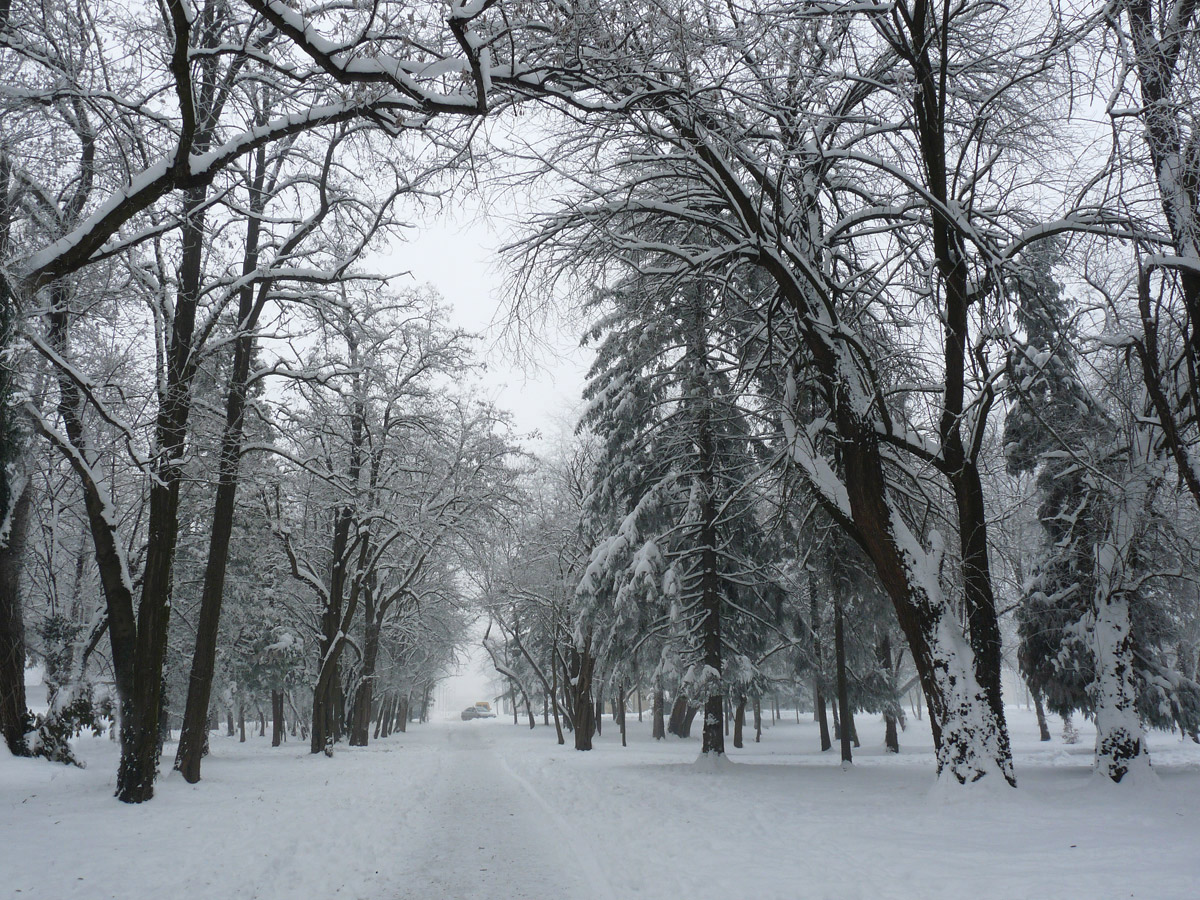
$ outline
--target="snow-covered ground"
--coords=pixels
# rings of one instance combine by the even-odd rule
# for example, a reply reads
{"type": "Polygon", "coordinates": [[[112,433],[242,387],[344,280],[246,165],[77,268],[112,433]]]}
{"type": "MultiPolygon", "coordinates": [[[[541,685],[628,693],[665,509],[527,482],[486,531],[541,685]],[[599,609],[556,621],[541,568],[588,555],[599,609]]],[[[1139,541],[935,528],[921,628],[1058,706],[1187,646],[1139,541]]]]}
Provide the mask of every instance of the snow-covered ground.
{"type": "Polygon", "coordinates": [[[1091,730],[1081,721],[1079,744],[1039,743],[1030,713],[1010,708],[1020,790],[935,790],[925,724],[911,721],[899,757],[883,754],[881,725],[862,716],[863,745],[852,769],[844,772],[833,752],[819,754],[812,722],[780,722],[721,766],[696,765],[697,740],[650,741],[649,722],[630,717],[630,747],[622,749],[611,721],[591,754],[556,746],[552,729],[513,727],[511,719],[419,725],[362,749],[340,748],[332,759],[310,756],[299,741],[272,750],[267,739],[214,736],[202,783],[191,787],[173,773],[161,779],[155,801],[136,808],[112,800],[117,748],[106,739],[81,739],[78,748],[90,764],[85,771],[0,755],[0,897],[59,899],[77,898],[348,898],[446,900],[522,898],[744,900],[931,898],[1195,900],[1200,894],[1200,747],[1163,733],[1151,737],[1157,780],[1116,788],[1089,775],[1091,730]]]}

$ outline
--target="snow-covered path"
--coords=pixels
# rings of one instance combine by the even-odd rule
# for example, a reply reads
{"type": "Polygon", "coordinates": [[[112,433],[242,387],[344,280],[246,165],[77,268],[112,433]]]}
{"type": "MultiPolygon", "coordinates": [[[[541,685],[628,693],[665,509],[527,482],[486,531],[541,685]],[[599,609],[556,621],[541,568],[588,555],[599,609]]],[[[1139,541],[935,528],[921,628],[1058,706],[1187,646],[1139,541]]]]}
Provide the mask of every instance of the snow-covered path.
{"type": "Polygon", "coordinates": [[[1150,736],[1156,776],[1146,785],[1114,787],[1089,775],[1091,730],[1082,722],[1080,744],[1039,743],[1031,713],[1010,707],[1020,789],[935,790],[927,723],[910,721],[899,756],[885,754],[876,717],[859,720],[863,744],[852,770],[843,772],[834,753],[820,754],[812,720],[780,722],[720,767],[697,763],[698,740],[652,741],[647,722],[630,722],[630,746],[623,749],[609,722],[591,754],[556,746],[552,729],[515,727],[509,721],[445,722],[413,727],[363,748],[339,748],[332,759],[310,755],[302,742],[271,749],[268,739],[214,736],[201,785],[189,786],[173,772],[161,776],[154,801],[132,808],[113,800],[117,746],[106,739],[82,739],[76,747],[90,765],[84,771],[0,754],[0,900],[146,900],[179,895],[194,900],[561,900],[964,900],[1196,900],[1200,884],[1200,746],[1160,732],[1150,736]]]}
{"type": "Polygon", "coordinates": [[[604,900],[612,898],[599,865],[585,844],[573,835],[571,825],[542,799],[534,787],[515,773],[496,752],[496,739],[505,733],[481,723],[458,728],[452,723],[435,727],[434,742],[419,751],[432,757],[431,785],[418,804],[407,811],[412,841],[397,858],[402,898],[457,898],[461,900],[560,900],[565,897],[604,900]]]}

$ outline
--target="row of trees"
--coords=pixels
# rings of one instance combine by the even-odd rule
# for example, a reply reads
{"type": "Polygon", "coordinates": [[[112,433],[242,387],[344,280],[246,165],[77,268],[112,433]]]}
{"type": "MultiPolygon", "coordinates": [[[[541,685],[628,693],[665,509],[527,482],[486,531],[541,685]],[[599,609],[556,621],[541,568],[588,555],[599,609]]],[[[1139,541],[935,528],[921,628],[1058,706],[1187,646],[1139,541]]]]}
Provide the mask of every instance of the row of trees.
{"type": "MultiPolygon", "coordinates": [[[[3,731],[13,752],[46,751],[46,737],[96,680],[111,683],[122,748],[117,794],[125,802],[150,798],[171,710],[186,696],[177,768],[198,780],[216,687],[225,694],[280,694],[289,686],[312,683],[312,748],[324,749],[345,729],[360,744],[383,693],[428,697],[429,683],[451,658],[463,618],[451,561],[468,531],[499,507],[511,451],[502,417],[454,389],[472,367],[467,338],[448,328],[435,297],[392,289],[362,271],[363,252],[397,233],[397,199],[419,194],[457,151],[439,144],[435,116],[480,114],[487,100],[449,75],[363,75],[366,91],[297,52],[287,8],[178,0],[152,12],[113,4],[4,4],[0,18],[7,94],[3,114],[5,393],[4,486],[3,731]],[[32,734],[22,690],[26,648],[53,662],[51,716],[32,734]]],[[[473,23],[485,10],[460,9],[441,19],[407,23],[414,35],[428,29],[432,42],[413,57],[421,67],[458,51],[471,67],[473,23]]]]}
{"type": "MultiPolygon", "coordinates": [[[[961,782],[1014,777],[1001,693],[1002,608],[1019,606],[1023,669],[1036,692],[1097,719],[1097,767],[1115,781],[1146,763],[1142,719],[1195,728],[1190,527],[1200,495],[1195,404],[1200,336],[1200,159],[1196,137],[1196,4],[1126,0],[1079,13],[987,2],[662,4],[654,1],[392,3],[298,9],[282,0],[167,0],[156,19],[139,10],[4,4],[0,10],[6,80],[3,144],[4,529],[0,705],[10,746],[22,745],[20,565],[28,555],[34,462],[49,446],[70,473],[100,585],[122,730],[121,799],[149,798],[157,761],[165,660],[188,493],[215,485],[183,744],[193,747],[211,690],[241,458],[268,441],[249,438],[252,384],[285,384],[307,416],[338,409],[340,426],[303,432],[274,406],[269,426],[283,487],[259,503],[291,576],[320,606],[313,747],[336,732],[345,648],[368,646],[414,594],[411,579],[453,570],[436,553],[468,547],[489,566],[477,579],[505,605],[506,654],[569,686],[566,713],[586,733],[593,679],[635,664],[679,678],[680,692],[704,704],[705,749],[721,752],[722,690],[754,696],[762,665],[802,646],[822,660],[832,620],[835,658],[848,658],[845,617],[872,610],[880,675],[893,680],[901,640],[929,708],[941,774],[961,782]],[[548,500],[544,528],[574,537],[528,559],[518,535],[486,547],[470,536],[503,496],[492,413],[443,398],[438,427],[422,427],[400,382],[368,375],[393,300],[361,298],[355,259],[394,226],[393,199],[440,188],[480,115],[538,99],[564,128],[534,129],[535,178],[561,183],[567,202],[546,211],[522,258],[521,303],[572,275],[592,319],[599,356],[589,391],[594,463],[561,498],[548,500]],[[195,478],[206,406],[225,406],[214,476],[195,478]],[[474,436],[425,442],[418,462],[388,424],[394,390],[400,431],[474,436]],[[1030,528],[998,498],[1016,492],[1038,507],[1030,528]],[[512,592],[503,573],[516,567],[543,579],[512,592]],[[411,505],[412,476],[439,498],[411,505]],[[522,634],[550,629],[539,657],[522,634]]],[[[448,397],[446,365],[430,364],[430,392],[448,397]]]]}
{"type": "Polygon", "coordinates": [[[895,682],[889,627],[897,627],[929,706],[940,771],[962,781],[1014,776],[1001,692],[1003,609],[1018,611],[1021,665],[1033,691],[1063,713],[1082,710],[1097,720],[1097,768],[1115,781],[1147,763],[1142,723],[1197,730],[1194,576],[1194,364],[1197,179],[1195,5],[1122,3],[1079,16],[985,3],[940,6],[920,1],[900,4],[600,5],[558,20],[575,83],[559,100],[577,125],[566,139],[540,151],[545,173],[563,173],[572,200],[545,216],[522,264],[575,282],[593,308],[599,352],[587,417],[599,447],[580,522],[590,560],[578,568],[568,624],[581,670],[626,673],[650,645],[650,671],[680,670],[677,690],[704,702],[705,750],[720,751],[721,694],[761,678],[752,664],[778,654],[772,641],[826,643],[790,573],[819,571],[833,602],[835,656],[844,656],[844,607],[886,595],[894,617],[880,633],[877,677],[895,682]],[[1081,114],[1081,80],[1107,102],[1103,124],[1081,114]],[[662,653],[648,636],[661,626],[676,645],[662,653]],[[862,558],[875,576],[855,585],[862,558]]]}

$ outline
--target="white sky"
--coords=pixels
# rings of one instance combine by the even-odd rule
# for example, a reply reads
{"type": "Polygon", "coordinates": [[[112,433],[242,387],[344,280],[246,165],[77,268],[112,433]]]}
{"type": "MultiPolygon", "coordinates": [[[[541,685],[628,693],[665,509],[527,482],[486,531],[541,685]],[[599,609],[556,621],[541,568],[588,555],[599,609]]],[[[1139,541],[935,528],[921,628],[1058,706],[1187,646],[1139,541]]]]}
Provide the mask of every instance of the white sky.
{"type": "MultiPolygon", "coordinates": [[[[423,220],[416,218],[406,241],[397,241],[373,258],[370,266],[386,273],[409,272],[412,285],[431,284],[442,296],[451,310],[451,323],[484,337],[481,348],[487,368],[478,385],[484,396],[513,413],[517,434],[538,433],[550,440],[574,424],[591,352],[580,349],[578,335],[552,323],[538,336],[543,346],[535,348],[530,341],[522,341],[519,355],[513,348],[511,329],[506,329],[505,282],[509,278],[497,251],[512,236],[478,215],[434,211],[423,220]]],[[[524,440],[527,447],[537,450],[539,440],[524,440]]]]}
{"type": "MultiPolygon", "coordinates": [[[[487,367],[477,386],[482,395],[513,414],[515,428],[525,447],[536,452],[544,444],[552,446],[557,438],[573,429],[591,353],[580,348],[577,334],[551,323],[540,337],[543,345],[539,350],[525,344],[519,360],[512,348],[506,324],[503,292],[507,276],[497,251],[511,236],[476,214],[451,215],[441,210],[423,219],[415,218],[407,240],[394,242],[388,250],[373,256],[370,267],[384,273],[409,272],[408,282],[414,285],[430,284],[445,298],[453,324],[484,337],[480,348],[487,367]]],[[[437,685],[433,718],[456,718],[463,708],[481,700],[493,701],[497,676],[484,649],[477,643],[483,628],[479,625],[465,649],[458,670],[437,685]]]]}

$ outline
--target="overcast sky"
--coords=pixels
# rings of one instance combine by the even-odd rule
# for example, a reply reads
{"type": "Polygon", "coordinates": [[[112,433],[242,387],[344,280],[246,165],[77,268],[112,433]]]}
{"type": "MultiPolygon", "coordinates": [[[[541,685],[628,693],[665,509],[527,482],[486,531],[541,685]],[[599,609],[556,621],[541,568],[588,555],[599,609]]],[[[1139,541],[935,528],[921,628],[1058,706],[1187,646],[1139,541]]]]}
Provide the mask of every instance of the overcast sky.
{"type": "MultiPolygon", "coordinates": [[[[499,258],[498,250],[512,234],[474,214],[457,214],[442,212],[414,222],[406,241],[395,241],[388,252],[378,254],[370,264],[384,272],[411,272],[409,279],[413,285],[431,284],[451,307],[453,324],[483,336],[482,348],[487,368],[478,385],[485,396],[513,414],[518,433],[540,432],[549,441],[573,425],[580,403],[580,395],[591,352],[578,348],[579,336],[571,330],[552,324],[538,334],[544,346],[537,348],[529,340],[521,340],[521,353],[513,350],[512,329],[507,327],[504,288],[508,275],[499,258]]],[[[526,441],[530,449],[537,449],[539,441],[526,441]]]]}

